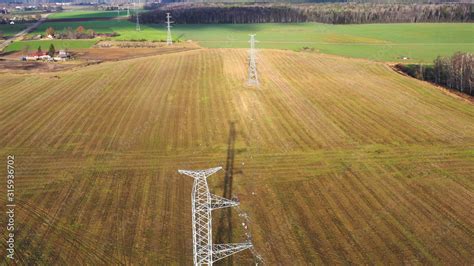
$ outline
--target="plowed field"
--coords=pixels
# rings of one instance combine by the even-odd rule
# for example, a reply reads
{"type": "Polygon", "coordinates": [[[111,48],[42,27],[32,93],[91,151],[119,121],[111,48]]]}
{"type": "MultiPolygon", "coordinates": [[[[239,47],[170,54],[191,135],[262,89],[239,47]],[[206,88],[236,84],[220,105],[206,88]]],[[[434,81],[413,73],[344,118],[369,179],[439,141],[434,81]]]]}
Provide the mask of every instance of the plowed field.
{"type": "MultiPolygon", "coordinates": [[[[191,178],[177,174],[177,170],[224,166],[232,178],[232,193],[241,200],[241,209],[249,213],[253,238],[257,250],[269,265],[337,264],[389,264],[410,263],[463,265],[474,264],[474,105],[430,85],[401,75],[380,63],[314,54],[267,50],[259,52],[260,88],[245,87],[247,52],[239,49],[203,49],[100,64],[63,72],[25,75],[0,74],[0,155],[14,154],[16,159],[17,234],[15,255],[21,264],[120,264],[192,264],[191,211],[191,178]]],[[[225,176],[222,172],[210,178],[211,190],[221,195],[225,176]]],[[[237,215],[233,215],[233,242],[244,241],[237,215]]],[[[252,254],[246,251],[233,258],[236,263],[251,264],[252,254]]],[[[5,186],[1,185],[0,204],[5,207],[5,186]]],[[[0,256],[5,257],[5,242],[1,242],[0,256]]],[[[217,228],[220,214],[215,212],[217,228]]],[[[7,220],[3,211],[0,220],[7,220]]]]}

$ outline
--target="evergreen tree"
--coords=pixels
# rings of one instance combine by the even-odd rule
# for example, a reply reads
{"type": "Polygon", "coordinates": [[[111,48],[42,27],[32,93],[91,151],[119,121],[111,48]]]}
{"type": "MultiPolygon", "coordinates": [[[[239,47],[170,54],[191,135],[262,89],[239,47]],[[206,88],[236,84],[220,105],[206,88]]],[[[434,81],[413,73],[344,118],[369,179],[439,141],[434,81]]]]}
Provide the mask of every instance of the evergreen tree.
{"type": "Polygon", "coordinates": [[[55,48],[53,44],[51,43],[48,51],[48,55],[52,57],[54,56],[55,52],[55,48]]]}

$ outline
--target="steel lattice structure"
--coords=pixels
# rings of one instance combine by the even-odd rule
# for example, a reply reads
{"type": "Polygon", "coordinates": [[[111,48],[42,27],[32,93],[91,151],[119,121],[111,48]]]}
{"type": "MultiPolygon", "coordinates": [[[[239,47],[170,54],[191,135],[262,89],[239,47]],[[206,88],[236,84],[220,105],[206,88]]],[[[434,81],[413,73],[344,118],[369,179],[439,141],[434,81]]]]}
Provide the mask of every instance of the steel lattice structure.
{"type": "Polygon", "coordinates": [[[251,34],[249,43],[250,43],[249,58],[248,78],[248,84],[251,85],[258,85],[259,83],[257,74],[256,55],[255,43],[257,42],[255,38],[255,34],[251,34]]]}
{"type": "Polygon", "coordinates": [[[167,14],[166,19],[167,17],[167,23],[166,21],[167,27],[167,42],[166,40],[167,45],[172,45],[173,41],[172,43],[171,27],[171,23],[174,23],[170,21],[171,15],[170,17],[170,13],[165,13],[167,14]]]}
{"type": "Polygon", "coordinates": [[[238,206],[239,202],[221,197],[210,193],[207,181],[207,177],[222,169],[222,167],[217,167],[204,170],[178,170],[178,173],[193,177],[194,181],[192,193],[192,219],[193,241],[193,247],[194,265],[211,265],[215,262],[240,251],[253,247],[252,243],[216,244],[212,244],[212,218],[211,211],[217,209],[238,206]]]}
{"type": "MultiPolygon", "coordinates": [[[[135,6],[136,23],[136,31],[140,31],[141,29],[140,30],[139,18],[138,7],[140,3],[140,0],[138,0],[138,4],[136,5],[135,6]]],[[[136,4],[135,2],[134,4],[136,4]]]]}

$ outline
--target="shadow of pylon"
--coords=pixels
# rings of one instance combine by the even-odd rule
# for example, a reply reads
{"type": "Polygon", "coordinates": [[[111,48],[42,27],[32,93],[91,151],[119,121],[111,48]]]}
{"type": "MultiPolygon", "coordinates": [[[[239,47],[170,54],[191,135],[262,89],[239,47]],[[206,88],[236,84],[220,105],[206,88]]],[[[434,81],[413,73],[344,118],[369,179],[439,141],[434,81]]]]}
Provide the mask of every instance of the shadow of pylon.
{"type": "MultiPolygon", "coordinates": [[[[229,132],[227,154],[224,183],[223,196],[224,198],[231,199],[232,195],[232,188],[234,168],[235,145],[236,131],[235,126],[235,122],[231,121],[229,128],[229,132]]],[[[218,221],[218,225],[216,233],[216,243],[232,243],[232,215],[231,208],[226,208],[221,211],[221,213],[218,221]]],[[[232,256],[230,256],[218,263],[221,265],[233,265],[233,261],[232,256]]]]}

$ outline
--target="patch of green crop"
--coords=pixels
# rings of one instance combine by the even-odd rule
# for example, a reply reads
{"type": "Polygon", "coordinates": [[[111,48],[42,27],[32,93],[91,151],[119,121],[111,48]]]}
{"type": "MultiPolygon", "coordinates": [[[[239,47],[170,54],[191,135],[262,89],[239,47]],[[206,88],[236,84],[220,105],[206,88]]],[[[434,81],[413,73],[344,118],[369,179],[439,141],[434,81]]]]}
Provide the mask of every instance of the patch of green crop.
{"type": "Polygon", "coordinates": [[[12,36],[25,29],[31,24],[27,23],[24,23],[26,24],[16,24],[12,25],[8,24],[0,24],[0,33],[3,34],[4,37],[7,37],[12,36]]]}
{"type": "Polygon", "coordinates": [[[430,23],[376,24],[354,25],[334,25],[315,23],[301,23],[269,24],[224,24],[202,25],[175,25],[172,32],[181,38],[197,41],[203,46],[211,48],[248,48],[248,34],[253,33],[257,34],[258,47],[263,48],[300,50],[312,50],[317,52],[383,61],[430,62],[439,55],[449,55],[457,51],[474,52],[474,23],[430,23]]]}
{"type": "MultiPolygon", "coordinates": [[[[284,49],[299,51],[303,50],[380,61],[415,63],[431,63],[438,55],[450,55],[457,51],[474,52],[474,23],[413,23],[391,24],[337,25],[314,23],[291,23],[283,24],[268,23],[264,24],[226,24],[174,25],[172,32],[174,39],[197,41],[200,45],[210,48],[248,48],[249,34],[253,33],[257,34],[258,48],[284,49]]],[[[125,20],[107,20],[101,21],[66,22],[46,22],[31,34],[42,34],[48,27],[52,27],[58,32],[70,27],[74,29],[80,26],[93,30],[99,33],[110,33],[115,32],[119,34],[114,40],[140,40],[163,41],[167,38],[164,24],[141,24],[141,31],[136,31],[136,23],[125,20]]]]}
{"type": "Polygon", "coordinates": [[[8,46],[5,50],[5,52],[21,51],[26,45],[30,51],[35,51],[41,46],[42,51],[46,51],[52,43],[56,49],[64,49],[85,48],[89,48],[95,44],[98,40],[41,40],[36,41],[25,41],[15,42],[8,46]]]}

